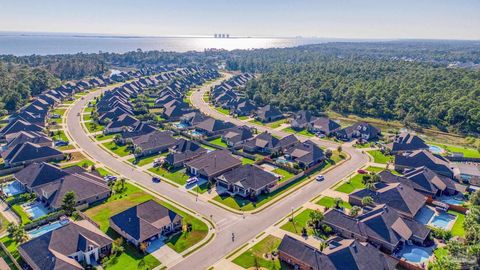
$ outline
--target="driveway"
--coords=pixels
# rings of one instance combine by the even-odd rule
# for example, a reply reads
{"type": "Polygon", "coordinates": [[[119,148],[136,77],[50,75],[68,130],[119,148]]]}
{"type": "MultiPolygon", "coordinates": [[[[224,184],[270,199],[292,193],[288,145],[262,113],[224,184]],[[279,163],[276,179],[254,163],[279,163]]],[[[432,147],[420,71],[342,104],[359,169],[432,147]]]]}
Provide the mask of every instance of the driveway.
{"type": "MultiPolygon", "coordinates": [[[[77,115],[88,102],[106,90],[102,89],[85,95],[83,100],[78,100],[67,113],[66,125],[71,138],[84,152],[94,160],[103,164],[107,167],[123,176],[136,182],[192,210],[205,217],[212,217],[216,225],[216,235],[210,243],[169,268],[174,269],[205,269],[212,265],[223,257],[242,245],[292,211],[320,193],[352,172],[366,164],[368,157],[352,147],[344,146],[344,151],[351,155],[351,159],[325,174],[325,181],[319,182],[313,181],[274,204],[266,210],[254,215],[247,214],[244,219],[241,215],[234,214],[206,201],[198,200],[184,189],[177,188],[165,183],[152,183],[150,175],[138,169],[132,168],[108,153],[91,140],[83,129],[77,115]],[[232,241],[232,233],[235,233],[235,242],[232,241]]],[[[199,91],[194,91],[191,97],[194,106],[213,117],[232,122],[238,125],[251,124],[224,115],[209,107],[202,99],[203,94],[214,85],[221,83],[224,79],[220,79],[201,87],[199,91]]],[[[309,138],[324,147],[337,147],[334,142],[322,141],[315,138],[309,138]]],[[[288,134],[281,131],[271,130],[267,127],[255,126],[259,131],[268,130],[275,135],[284,136],[288,134]]],[[[306,136],[297,136],[301,139],[306,139],[306,136]]]]}

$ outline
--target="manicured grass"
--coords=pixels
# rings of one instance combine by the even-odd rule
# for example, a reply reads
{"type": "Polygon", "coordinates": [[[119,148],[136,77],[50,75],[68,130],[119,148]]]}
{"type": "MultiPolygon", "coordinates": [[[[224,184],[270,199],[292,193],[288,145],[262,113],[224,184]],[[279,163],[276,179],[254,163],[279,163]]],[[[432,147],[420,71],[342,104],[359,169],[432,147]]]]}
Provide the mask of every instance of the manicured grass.
{"type": "MultiPolygon", "coordinates": [[[[335,202],[334,198],[327,196],[325,196],[320,199],[320,200],[315,203],[317,204],[328,208],[332,208],[335,206],[335,202]]],[[[348,209],[351,209],[352,207],[348,202],[342,201],[342,204],[341,202],[340,207],[348,209]]]]}
{"type": "Polygon", "coordinates": [[[276,250],[281,243],[281,239],[271,235],[269,235],[263,239],[251,248],[233,260],[233,264],[234,263],[246,269],[258,266],[267,269],[281,269],[281,265],[279,259],[273,259],[275,260],[265,258],[263,254],[270,253],[276,250]]]}
{"type": "Polygon", "coordinates": [[[71,144],[68,145],[59,147],[58,146],[58,150],[62,151],[75,149],[75,146],[71,144]]]}
{"type": "Polygon", "coordinates": [[[220,107],[215,107],[215,111],[216,110],[221,113],[227,115],[231,114],[229,113],[231,112],[227,109],[224,109],[220,107]]]}
{"type": "Polygon", "coordinates": [[[434,250],[434,254],[437,259],[443,258],[444,257],[448,255],[449,253],[448,249],[444,248],[438,248],[434,250]]]}
{"type": "Polygon", "coordinates": [[[85,114],[86,113],[89,113],[93,111],[94,108],[92,107],[88,107],[84,109],[85,114]]]}
{"type": "MultiPolygon", "coordinates": [[[[23,260],[20,255],[17,249],[19,243],[15,242],[14,240],[7,236],[1,238],[0,241],[4,244],[7,249],[17,262],[23,262],[23,260]]],[[[15,267],[11,269],[16,269],[15,267]]]]}
{"type": "Polygon", "coordinates": [[[314,210],[310,209],[305,209],[305,210],[298,214],[298,215],[294,216],[292,221],[289,220],[288,222],[281,226],[281,230],[282,229],[286,231],[294,233],[298,235],[302,235],[302,228],[306,228],[309,235],[313,235],[313,231],[307,224],[310,219],[310,213],[314,212],[314,210]]]}
{"type": "Polygon", "coordinates": [[[363,189],[365,186],[362,181],[363,179],[363,175],[359,174],[357,174],[351,178],[335,189],[337,191],[349,194],[356,190],[357,189],[363,189]]]}
{"type": "Polygon", "coordinates": [[[90,166],[94,165],[94,162],[88,159],[85,159],[78,162],[66,165],[61,166],[62,168],[66,168],[74,166],[78,166],[84,168],[90,167],[90,166]]]}
{"type": "Polygon", "coordinates": [[[101,134],[99,134],[95,136],[95,139],[98,141],[102,141],[110,139],[113,139],[114,138],[116,134],[111,134],[107,135],[101,134]]]}
{"type": "Polygon", "coordinates": [[[480,152],[477,150],[476,149],[459,146],[444,144],[436,143],[432,142],[428,142],[429,145],[433,145],[438,146],[450,153],[463,153],[464,157],[476,158],[480,158],[480,152]]]}
{"type": "Polygon", "coordinates": [[[63,116],[66,111],[66,109],[62,108],[57,108],[53,110],[52,113],[52,114],[56,114],[62,116],[63,116]]]}
{"type": "Polygon", "coordinates": [[[103,131],[105,128],[105,126],[97,124],[93,122],[87,122],[89,123],[85,123],[85,127],[86,126],[88,131],[91,132],[96,132],[103,131]]]}
{"type": "Polygon", "coordinates": [[[187,180],[191,177],[190,176],[186,174],[186,169],[182,168],[175,171],[168,171],[167,169],[160,167],[149,168],[148,170],[158,175],[166,178],[176,183],[181,185],[185,185],[187,180]]]}
{"type": "Polygon", "coordinates": [[[6,229],[9,222],[8,221],[0,212],[0,233],[3,233],[6,229]]]}
{"type": "Polygon", "coordinates": [[[104,146],[109,150],[121,157],[123,157],[131,154],[129,150],[127,145],[119,146],[113,141],[112,141],[101,144],[104,146]]]}
{"type": "Polygon", "coordinates": [[[96,171],[103,177],[107,175],[112,175],[112,173],[108,170],[104,168],[103,168],[99,167],[101,168],[96,168],[96,171]]]}
{"type": "Polygon", "coordinates": [[[254,164],[255,162],[256,161],[248,158],[243,157],[241,158],[242,164],[246,165],[244,164],[254,164]]]}
{"type": "Polygon", "coordinates": [[[267,125],[266,124],[258,120],[254,119],[250,120],[248,122],[259,125],[263,126],[267,125]]]}
{"type": "Polygon", "coordinates": [[[454,215],[458,217],[457,218],[451,230],[453,236],[456,236],[465,237],[465,233],[463,225],[464,224],[465,216],[464,214],[450,210],[447,212],[454,215]]]}
{"type": "Polygon", "coordinates": [[[61,103],[64,104],[69,105],[74,103],[76,101],[74,100],[66,100],[61,103]]]}
{"type": "Polygon", "coordinates": [[[18,204],[13,204],[12,207],[13,211],[19,216],[22,224],[25,224],[31,221],[30,217],[24,210],[20,205],[26,202],[23,202],[18,204]]]}
{"type": "Polygon", "coordinates": [[[208,187],[207,183],[204,183],[202,184],[198,186],[198,185],[191,189],[193,191],[191,192],[202,194],[208,191],[208,187]]]}
{"type": "Polygon", "coordinates": [[[280,182],[286,181],[296,175],[287,171],[281,168],[275,168],[272,172],[274,173],[282,176],[279,181],[280,182]]]}
{"type": "Polygon", "coordinates": [[[281,130],[283,131],[291,133],[293,133],[310,137],[312,137],[316,135],[312,133],[305,129],[299,130],[294,130],[293,128],[289,127],[286,128],[281,130]]]}
{"type": "Polygon", "coordinates": [[[374,173],[378,173],[386,169],[384,168],[374,166],[370,166],[366,168],[366,171],[374,173]]]}
{"type": "Polygon", "coordinates": [[[163,153],[151,156],[145,157],[143,157],[137,160],[136,163],[134,163],[136,159],[136,158],[129,159],[128,161],[138,166],[143,166],[148,164],[153,163],[154,160],[162,156],[166,156],[168,153],[169,152],[164,152],[166,153],[163,153]]]}
{"type": "Polygon", "coordinates": [[[92,119],[92,118],[91,114],[85,114],[87,115],[83,115],[83,119],[84,121],[88,121],[92,119]]]}
{"type": "Polygon", "coordinates": [[[249,118],[249,116],[239,116],[238,119],[243,120],[245,120],[249,118]]]}
{"type": "Polygon", "coordinates": [[[172,210],[183,217],[184,224],[188,223],[192,225],[192,232],[183,232],[168,239],[167,245],[177,252],[181,252],[202,240],[208,234],[208,226],[200,220],[184,212],[172,205],[164,201],[158,199],[138,188],[128,183],[124,184],[127,190],[120,194],[115,194],[106,201],[85,211],[85,214],[99,224],[102,231],[107,232],[109,225],[109,218],[114,215],[140,203],[153,199],[159,203],[172,210]]]}
{"type": "Polygon", "coordinates": [[[213,140],[207,141],[210,143],[217,145],[221,147],[228,148],[228,145],[224,142],[223,142],[221,137],[217,138],[213,140]]]}
{"type": "Polygon", "coordinates": [[[56,141],[61,140],[66,142],[70,142],[69,141],[63,130],[56,130],[58,131],[53,131],[54,135],[52,138],[55,142],[56,141]]]}
{"type": "Polygon", "coordinates": [[[393,156],[387,156],[383,154],[380,150],[369,150],[371,151],[366,151],[374,158],[374,162],[377,163],[382,164],[386,164],[390,162],[393,162],[393,156]]]}
{"type": "Polygon", "coordinates": [[[17,269],[15,265],[7,254],[7,253],[2,250],[4,249],[0,249],[0,257],[4,259],[4,260],[10,268],[10,269],[14,270],[14,269],[16,270],[17,269]]]}
{"type": "Polygon", "coordinates": [[[272,128],[276,128],[280,126],[285,123],[287,123],[288,120],[286,119],[281,119],[279,120],[265,124],[268,126],[272,128]]]}
{"type": "MultiPolygon", "coordinates": [[[[151,254],[144,254],[140,252],[132,245],[124,241],[123,246],[125,251],[120,254],[113,259],[111,259],[107,265],[106,270],[114,270],[137,269],[153,269],[158,266],[160,266],[160,262],[151,254]],[[143,260],[145,267],[143,268],[137,268],[141,260],[143,260]]],[[[109,230],[112,232],[106,232],[109,236],[115,239],[121,237],[114,230],[109,230]]]]}

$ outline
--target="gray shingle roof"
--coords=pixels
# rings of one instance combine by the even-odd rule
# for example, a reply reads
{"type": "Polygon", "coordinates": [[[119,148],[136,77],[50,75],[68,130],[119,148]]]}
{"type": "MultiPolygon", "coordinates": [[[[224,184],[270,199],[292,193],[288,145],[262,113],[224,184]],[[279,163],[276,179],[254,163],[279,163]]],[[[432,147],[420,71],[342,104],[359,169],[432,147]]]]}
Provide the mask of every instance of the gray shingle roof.
{"type": "Polygon", "coordinates": [[[219,177],[223,180],[231,184],[233,184],[249,189],[258,190],[272,184],[274,184],[279,180],[276,176],[268,172],[257,166],[249,164],[245,164],[230,171],[225,173],[219,177]]]}

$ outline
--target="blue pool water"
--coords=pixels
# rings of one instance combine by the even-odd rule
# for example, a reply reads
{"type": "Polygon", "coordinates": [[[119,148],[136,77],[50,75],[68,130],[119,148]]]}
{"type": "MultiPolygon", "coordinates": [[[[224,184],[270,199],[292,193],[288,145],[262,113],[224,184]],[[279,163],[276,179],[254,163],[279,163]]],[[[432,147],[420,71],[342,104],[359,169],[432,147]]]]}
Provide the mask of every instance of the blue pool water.
{"type": "Polygon", "coordinates": [[[17,181],[16,180],[14,181],[9,183],[3,187],[2,188],[3,193],[8,196],[13,196],[24,193],[25,191],[21,184],[17,181]]]}
{"type": "Polygon", "coordinates": [[[174,124],[177,128],[181,129],[185,129],[188,128],[188,125],[183,123],[178,123],[174,124]]]}
{"type": "Polygon", "coordinates": [[[430,145],[429,148],[430,152],[431,152],[435,154],[439,154],[443,152],[444,151],[443,148],[439,147],[440,146],[430,145]]]}
{"type": "Polygon", "coordinates": [[[42,235],[49,232],[59,228],[67,224],[68,224],[68,220],[64,220],[66,221],[57,221],[43,226],[33,230],[27,232],[31,239],[42,235]]]}
{"type": "Polygon", "coordinates": [[[36,219],[42,217],[46,215],[50,212],[49,209],[44,206],[39,202],[32,202],[34,203],[29,203],[22,205],[23,208],[27,214],[29,214],[32,219],[36,219]]]}
{"type": "Polygon", "coordinates": [[[414,245],[406,245],[400,252],[400,256],[410,262],[415,263],[420,263],[425,261],[429,259],[429,258],[432,254],[431,250],[427,248],[414,245]]]}
{"type": "Polygon", "coordinates": [[[438,215],[434,216],[434,217],[430,223],[434,226],[438,228],[446,229],[450,223],[451,222],[455,219],[455,216],[449,214],[444,212],[443,212],[438,215]]]}
{"type": "Polygon", "coordinates": [[[201,136],[204,135],[200,132],[196,131],[192,131],[191,134],[194,136],[201,136]]]}

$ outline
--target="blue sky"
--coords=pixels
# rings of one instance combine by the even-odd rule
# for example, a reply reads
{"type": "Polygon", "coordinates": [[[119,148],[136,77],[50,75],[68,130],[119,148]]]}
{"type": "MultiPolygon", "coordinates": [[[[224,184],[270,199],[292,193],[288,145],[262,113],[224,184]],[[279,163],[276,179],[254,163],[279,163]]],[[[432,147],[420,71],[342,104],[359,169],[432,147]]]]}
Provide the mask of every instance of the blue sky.
{"type": "Polygon", "coordinates": [[[239,1],[219,0],[171,0],[167,1],[129,0],[83,0],[79,1],[51,0],[15,0],[0,2],[0,31],[92,33],[142,35],[211,35],[219,32],[243,36],[308,36],[339,38],[424,38],[447,39],[480,39],[480,0],[399,0],[395,1],[387,0],[316,0],[243,0],[239,1]]]}

